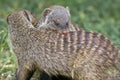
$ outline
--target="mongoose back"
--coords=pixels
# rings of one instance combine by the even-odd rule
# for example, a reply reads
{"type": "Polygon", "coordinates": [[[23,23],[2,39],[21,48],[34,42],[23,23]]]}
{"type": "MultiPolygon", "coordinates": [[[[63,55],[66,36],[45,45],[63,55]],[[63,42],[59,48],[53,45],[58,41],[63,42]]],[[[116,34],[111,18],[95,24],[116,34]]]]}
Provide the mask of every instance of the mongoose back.
{"type": "Polygon", "coordinates": [[[34,72],[35,69],[39,69],[40,71],[44,71],[50,75],[63,75],[69,77],[70,77],[74,80],[120,80],[120,51],[106,38],[102,35],[98,33],[91,32],[87,32],[83,30],[75,31],[71,31],[66,34],[62,34],[58,32],[54,32],[54,31],[50,29],[46,29],[42,28],[38,29],[34,28],[29,18],[31,16],[27,16],[24,14],[30,15],[30,13],[26,11],[19,11],[8,15],[7,20],[9,27],[10,38],[12,43],[14,52],[18,60],[19,69],[18,71],[18,75],[17,79],[20,80],[29,80],[34,72]]]}
{"type": "MultiPolygon", "coordinates": [[[[39,29],[42,28],[40,27],[46,28],[50,29],[49,28],[55,31],[60,32],[64,34],[65,34],[70,31],[75,31],[79,30],[79,27],[75,25],[74,25],[69,21],[71,21],[70,19],[71,15],[70,17],[70,12],[68,8],[69,7],[65,8],[62,6],[54,5],[56,6],[52,6],[48,8],[44,9],[41,16],[42,16],[37,24],[37,26],[34,26],[39,29]]],[[[59,80],[57,79],[64,80],[70,80],[70,79],[66,77],[61,75],[57,75],[56,77],[56,75],[52,75],[52,76],[47,75],[47,73],[43,72],[41,72],[40,79],[41,80],[59,80]]]]}
{"type": "Polygon", "coordinates": [[[80,28],[73,26],[73,24],[71,22],[70,17],[70,13],[68,7],[64,8],[63,6],[55,5],[53,6],[52,6],[48,8],[45,9],[42,13],[41,17],[36,26],[38,28],[45,27],[43,28],[47,27],[45,28],[50,28],[54,30],[57,30],[61,32],[62,30],[62,32],[66,31],[70,31],[77,30],[80,28]]]}

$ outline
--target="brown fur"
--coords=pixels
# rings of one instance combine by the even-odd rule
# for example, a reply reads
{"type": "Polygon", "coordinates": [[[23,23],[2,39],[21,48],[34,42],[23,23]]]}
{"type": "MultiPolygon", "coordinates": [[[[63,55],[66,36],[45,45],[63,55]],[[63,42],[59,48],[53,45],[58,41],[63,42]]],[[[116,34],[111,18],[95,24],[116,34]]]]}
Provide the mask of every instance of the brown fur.
{"type": "MultiPolygon", "coordinates": [[[[30,74],[34,72],[34,70],[39,69],[40,71],[44,71],[50,75],[62,75],[70,77],[74,80],[120,80],[120,64],[120,60],[119,55],[120,57],[120,51],[106,38],[102,35],[97,33],[91,32],[87,32],[83,30],[75,31],[71,31],[66,34],[61,34],[63,33],[56,32],[50,29],[37,29],[32,25],[30,20],[23,14],[27,11],[20,11],[12,14],[8,16],[7,20],[9,25],[9,29],[10,37],[13,47],[14,52],[18,60],[19,69],[18,74],[18,80],[29,80],[30,76],[27,75],[30,74]]],[[[28,11],[27,16],[29,13],[28,11]]]]}
{"type": "MultiPolygon", "coordinates": [[[[71,31],[75,31],[79,30],[79,27],[75,25],[72,24],[70,20],[70,13],[68,8],[64,8],[63,6],[54,5],[56,6],[52,6],[48,8],[47,8],[44,10],[43,11],[41,16],[42,16],[38,22],[36,27],[35,25],[35,28],[39,28],[38,29],[42,27],[43,28],[51,29],[57,32],[64,33],[62,34],[67,34],[67,32],[71,31]]],[[[57,75],[53,75],[49,76],[47,73],[43,72],[42,72],[40,76],[40,79],[38,80],[70,80],[70,78],[65,77],[67,76],[57,75]]]]}
{"type": "Polygon", "coordinates": [[[62,6],[56,5],[54,6],[52,6],[43,10],[42,14],[40,19],[35,27],[38,28],[45,27],[43,28],[48,28],[59,31],[59,32],[68,31],[72,31],[79,30],[79,28],[75,26],[73,26],[73,24],[71,22],[69,9],[62,6]]]}

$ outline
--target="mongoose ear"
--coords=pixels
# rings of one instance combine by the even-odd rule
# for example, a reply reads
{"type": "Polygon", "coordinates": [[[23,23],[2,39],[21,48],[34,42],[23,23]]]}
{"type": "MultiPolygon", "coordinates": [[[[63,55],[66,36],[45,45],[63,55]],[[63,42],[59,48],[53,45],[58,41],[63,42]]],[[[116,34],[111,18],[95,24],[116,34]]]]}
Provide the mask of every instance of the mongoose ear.
{"type": "Polygon", "coordinates": [[[30,11],[26,10],[24,10],[24,14],[28,20],[29,21],[34,25],[35,23],[35,19],[33,15],[32,15],[30,11]]]}
{"type": "Polygon", "coordinates": [[[44,17],[45,16],[49,14],[52,10],[50,8],[46,8],[43,12],[44,17]]]}
{"type": "Polygon", "coordinates": [[[23,10],[24,14],[28,21],[32,21],[30,15],[28,14],[30,14],[28,10],[24,10],[24,12],[23,10]]]}
{"type": "Polygon", "coordinates": [[[70,11],[69,7],[66,7],[66,9],[70,17],[70,11]]]}
{"type": "Polygon", "coordinates": [[[6,18],[7,23],[9,24],[9,19],[10,13],[6,18]]]}
{"type": "Polygon", "coordinates": [[[69,7],[67,5],[66,9],[69,11],[69,7]]]}

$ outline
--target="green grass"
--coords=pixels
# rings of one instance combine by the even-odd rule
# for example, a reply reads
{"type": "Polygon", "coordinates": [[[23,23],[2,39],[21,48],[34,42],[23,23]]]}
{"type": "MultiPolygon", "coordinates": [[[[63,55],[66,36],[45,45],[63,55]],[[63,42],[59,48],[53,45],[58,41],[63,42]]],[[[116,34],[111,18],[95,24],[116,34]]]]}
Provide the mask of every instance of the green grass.
{"type": "Polygon", "coordinates": [[[105,35],[107,37],[119,48],[120,48],[120,4],[119,6],[120,0],[82,0],[40,0],[18,0],[0,0],[0,80],[3,76],[8,78],[13,76],[17,66],[16,58],[12,50],[11,43],[10,45],[10,40],[8,36],[8,32],[6,20],[7,15],[11,13],[12,12],[17,11],[22,9],[26,9],[30,10],[33,14],[35,14],[38,20],[43,9],[52,5],[58,4],[60,5],[67,6],[70,8],[71,16],[71,21],[79,25],[79,27],[83,28],[88,31],[92,31],[101,33],[105,35]]]}

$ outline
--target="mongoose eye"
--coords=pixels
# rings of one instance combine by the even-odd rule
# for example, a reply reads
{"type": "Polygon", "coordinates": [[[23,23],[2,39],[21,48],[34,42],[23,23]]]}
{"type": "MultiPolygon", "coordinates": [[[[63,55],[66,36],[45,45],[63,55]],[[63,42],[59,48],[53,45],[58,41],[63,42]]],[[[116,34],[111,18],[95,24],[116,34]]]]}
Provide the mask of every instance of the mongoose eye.
{"type": "Polygon", "coordinates": [[[68,22],[67,21],[66,26],[68,26],[68,22]]]}
{"type": "Polygon", "coordinates": [[[54,24],[58,26],[59,25],[59,21],[57,20],[53,20],[54,24]]]}
{"type": "Polygon", "coordinates": [[[51,11],[53,11],[49,8],[47,8],[42,12],[44,13],[43,16],[48,16],[46,15],[50,14],[51,11]]]}

